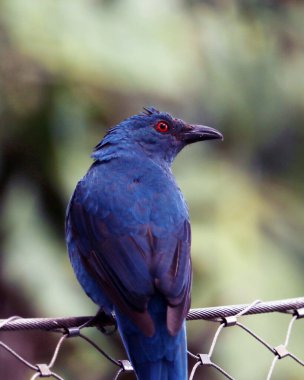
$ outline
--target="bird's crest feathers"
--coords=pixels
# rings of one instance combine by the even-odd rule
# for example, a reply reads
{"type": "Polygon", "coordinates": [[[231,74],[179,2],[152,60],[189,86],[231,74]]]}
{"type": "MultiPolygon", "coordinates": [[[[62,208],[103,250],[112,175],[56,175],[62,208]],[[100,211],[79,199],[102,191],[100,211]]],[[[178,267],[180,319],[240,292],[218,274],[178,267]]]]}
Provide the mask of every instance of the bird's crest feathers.
{"type": "MultiPolygon", "coordinates": [[[[136,125],[136,121],[141,121],[145,117],[160,115],[161,113],[159,110],[152,106],[143,107],[144,111],[140,113],[127,118],[118,124],[108,129],[105,135],[101,141],[96,145],[91,156],[94,159],[100,159],[99,151],[106,146],[110,146],[117,143],[121,140],[121,136],[119,133],[124,129],[129,127],[129,123],[131,122],[136,125]]],[[[105,154],[102,160],[107,160],[107,155],[105,154]]]]}
{"type": "Polygon", "coordinates": [[[155,114],[160,114],[160,111],[154,107],[153,106],[149,106],[147,107],[143,107],[144,111],[142,113],[143,116],[149,116],[155,114]]]}

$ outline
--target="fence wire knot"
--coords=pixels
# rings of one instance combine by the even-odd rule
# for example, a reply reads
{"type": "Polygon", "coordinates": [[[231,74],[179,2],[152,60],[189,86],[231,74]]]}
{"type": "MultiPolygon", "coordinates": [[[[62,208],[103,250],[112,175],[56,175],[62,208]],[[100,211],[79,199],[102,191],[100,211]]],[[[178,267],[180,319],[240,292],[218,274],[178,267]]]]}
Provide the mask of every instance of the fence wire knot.
{"type": "MultiPolygon", "coordinates": [[[[195,309],[191,309],[187,317],[187,321],[196,320],[203,320],[218,324],[208,352],[195,354],[188,350],[189,359],[195,360],[188,380],[192,380],[200,367],[202,371],[209,369],[214,370],[227,379],[236,380],[233,376],[216,363],[212,358],[217,345],[225,328],[240,329],[258,342],[274,356],[265,380],[271,380],[276,363],[287,356],[304,368],[304,361],[292,353],[288,346],[292,330],[296,321],[304,318],[304,297],[291,299],[267,302],[257,300],[248,305],[237,305],[195,309]],[[262,314],[271,312],[279,312],[291,316],[286,332],[285,341],[274,347],[239,320],[245,316],[262,314]]],[[[37,364],[32,364],[20,355],[16,351],[0,340],[0,347],[24,365],[35,372],[30,380],[53,377],[58,380],[65,380],[52,370],[63,344],[67,338],[77,338],[83,340],[97,351],[117,368],[113,380],[117,380],[124,372],[132,372],[133,368],[129,360],[117,360],[113,358],[82,332],[84,328],[95,327],[106,335],[113,333],[117,327],[115,316],[99,311],[96,316],[84,317],[56,318],[57,319],[47,318],[25,319],[15,316],[0,321],[0,331],[42,330],[60,333],[61,335],[52,354],[49,363],[37,364]]]]}
{"type": "Polygon", "coordinates": [[[42,377],[48,377],[52,376],[52,373],[48,365],[46,364],[37,364],[37,365],[39,372],[39,376],[42,377]]]}
{"type": "Polygon", "coordinates": [[[278,355],[279,359],[281,359],[289,355],[289,353],[285,346],[282,344],[278,346],[273,349],[275,350],[277,355],[278,355]]]}
{"type": "Polygon", "coordinates": [[[301,309],[297,309],[294,311],[294,315],[296,315],[298,319],[303,318],[304,316],[304,308],[299,308],[301,309]]]}
{"type": "Polygon", "coordinates": [[[119,364],[120,363],[122,368],[124,372],[132,372],[133,370],[133,368],[129,360],[119,360],[119,364]]]}
{"type": "Polygon", "coordinates": [[[67,333],[69,338],[76,337],[78,337],[80,334],[80,328],[78,327],[70,327],[72,328],[67,328],[67,333]]]}
{"type": "Polygon", "coordinates": [[[237,317],[235,316],[231,316],[229,317],[224,317],[223,319],[225,327],[229,327],[233,326],[237,324],[237,317]]]}
{"type": "Polygon", "coordinates": [[[197,354],[199,360],[201,364],[202,365],[211,366],[212,364],[211,359],[209,354],[197,354]]]}

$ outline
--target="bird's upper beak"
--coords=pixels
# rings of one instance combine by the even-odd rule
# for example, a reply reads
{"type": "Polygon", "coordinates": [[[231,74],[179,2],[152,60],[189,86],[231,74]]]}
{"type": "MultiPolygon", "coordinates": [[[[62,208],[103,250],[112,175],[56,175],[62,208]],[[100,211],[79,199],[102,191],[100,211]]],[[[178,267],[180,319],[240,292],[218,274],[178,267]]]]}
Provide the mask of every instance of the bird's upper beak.
{"type": "Polygon", "coordinates": [[[180,136],[182,140],[189,144],[199,141],[216,139],[220,139],[223,140],[223,135],[217,130],[213,128],[201,125],[185,125],[185,126],[182,130],[180,136]]]}

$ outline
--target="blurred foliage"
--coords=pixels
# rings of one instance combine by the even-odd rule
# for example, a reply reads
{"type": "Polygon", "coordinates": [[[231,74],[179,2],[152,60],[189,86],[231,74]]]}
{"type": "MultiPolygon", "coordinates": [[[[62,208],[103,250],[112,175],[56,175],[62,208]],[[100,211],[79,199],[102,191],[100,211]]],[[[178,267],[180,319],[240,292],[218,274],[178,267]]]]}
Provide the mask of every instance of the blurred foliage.
{"type": "MultiPolygon", "coordinates": [[[[191,122],[203,123],[219,128],[225,135],[225,143],[197,144],[181,153],[174,165],[176,176],[188,202],[192,219],[194,276],[193,307],[233,303],[247,303],[257,298],[268,300],[302,295],[304,260],[303,246],[304,210],[303,196],[304,78],[304,7],[302,1],[230,0],[189,1],[107,0],[52,0],[36,1],[0,0],[0,287],[1,295],[0,318],[12,315],[34,316],[85,315],[95,312],[96,308],[85,296],[76,281],[69,264],[64,243],[64,214],[68,200],[77,181],[90,165],[89,153],[108,127],[151,104],[191,122]]],[[[227,339],[216,353],[219,361],[226,364],[236,377],[252,380],[265,377],[270,359],[258,347],[254,354],[239,348],[247,345],[243,336],[227,332],[227,339]],[[257,359],[248,361],[249,356],[257,359]]],[[[61,365],[66,379],[109,379],[113,368],[82,343],[70,344],[61,365]]],[[[189,324],[189,344],[194,352],[201,352],[210,342],[209,326],[197,323],[189,324]]],[[[254,326],[265,334],[269,334],[275,345],[283,340],[279,317],[266,326],[262,317],[256,317],[254,326]]],[[[0,378],[20,380],[24,378],[14,361],[8,361],[6,354],[0,351],[0,378]]],[[[42,340],[32,338],[31,350],[24,334],[20,338],[8,337],[15,346],[22,340],[30,358],[36,361],[42,340]]],[[[118,338],[94,337],[116,357],[123,357],[118,338]]],[[[276,379],[301,379],[297,366],[291,365],[276,373],[276,379]]],[[[294,346],[304,347],[299,333],[294,346]]],[[[216,379],[214,372],[210,371],[203,378],[216,379]]],[[[52,344],[51,337],[43,340],[52,344]]]]}

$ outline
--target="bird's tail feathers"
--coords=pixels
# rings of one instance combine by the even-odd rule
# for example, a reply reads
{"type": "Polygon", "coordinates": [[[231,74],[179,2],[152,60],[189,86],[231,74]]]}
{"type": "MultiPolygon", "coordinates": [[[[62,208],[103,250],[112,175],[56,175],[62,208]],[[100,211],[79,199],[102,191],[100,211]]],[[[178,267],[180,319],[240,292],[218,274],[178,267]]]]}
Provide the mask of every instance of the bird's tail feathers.
{"type": "Polygon", "coordinates": [[[122,338],[130,360],[135,370],[138,380],[187,380],[187,351],[186,332],[185,321],[179,332],[174,336],[170,335],[167,329],[166,323],[164,319],[160,321],[154,320],[158,326],[156,326],[154,337],[147,337],[129,320],[123,315],[116,311],[118,326],[122,338]]]}
{"type": "Polygon", "coordinates": [[[187,370],[186,366],[187,360],[184,356],[178,357],[172,362],[165,359],[164,358],[154,362],[150,362],[138,363],[135,368],[138,380],[187,380],[187,370]]]}

